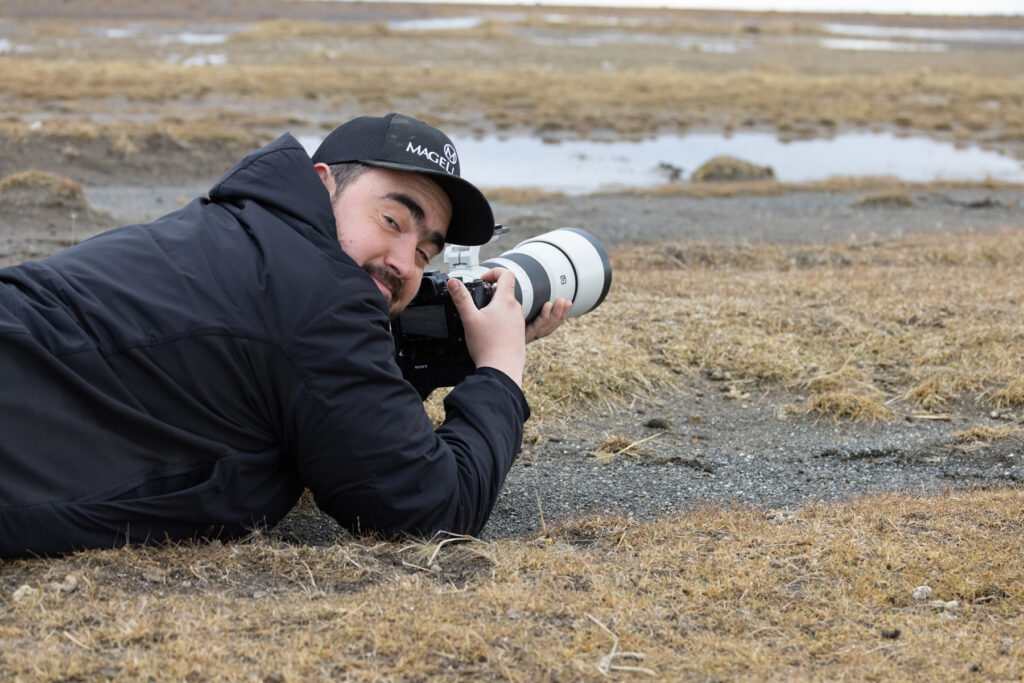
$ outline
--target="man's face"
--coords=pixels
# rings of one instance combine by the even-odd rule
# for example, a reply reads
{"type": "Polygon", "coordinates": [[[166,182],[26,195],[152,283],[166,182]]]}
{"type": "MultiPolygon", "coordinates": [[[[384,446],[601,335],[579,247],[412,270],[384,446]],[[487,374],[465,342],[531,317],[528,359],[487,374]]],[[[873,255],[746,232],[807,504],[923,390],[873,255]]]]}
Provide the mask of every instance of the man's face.
{"type": "Polygon", "coordinates": [[[318,163],[316,168],[331,195],[339,245],[346,253],[369,273],[387,300],[391,316],[395,316],[406,307],[418,291],[424,269],[429,261],[442,250],[452,211],[450,201],[442,189],[425,175],[382,168],[370,168],[349,184],[335,197],[335,184],[329,168],[318,163]]]}

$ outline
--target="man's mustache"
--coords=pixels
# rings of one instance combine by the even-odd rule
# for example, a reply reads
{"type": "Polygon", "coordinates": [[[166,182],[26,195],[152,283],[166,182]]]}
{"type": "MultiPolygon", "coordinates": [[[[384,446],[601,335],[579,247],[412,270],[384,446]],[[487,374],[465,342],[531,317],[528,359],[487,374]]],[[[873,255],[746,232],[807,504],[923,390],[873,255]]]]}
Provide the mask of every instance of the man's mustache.
{"type": "Polygon", "coordinates": [[[402,282],[392,271],[384,266],[373,263],[368,263],[364,265],[364,270],[369,274],[387,286],[391,292],[391,299],[389,303],[389,308],[393,309],[398,303],[401,292],[402,282]]]}

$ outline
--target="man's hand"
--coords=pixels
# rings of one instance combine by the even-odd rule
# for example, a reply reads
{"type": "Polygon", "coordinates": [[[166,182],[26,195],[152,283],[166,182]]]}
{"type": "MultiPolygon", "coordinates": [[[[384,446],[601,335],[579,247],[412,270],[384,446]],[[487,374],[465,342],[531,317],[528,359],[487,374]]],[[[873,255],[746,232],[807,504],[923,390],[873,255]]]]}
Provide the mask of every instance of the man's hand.
{"type": "Polygon", "coordinates": [[[566,322],[571,305],[569,301],[563,298],[557,298],[554,303],[546,302],[539,313],[526,327],[525,331],[527,344],[549,335],[566,322]]]}
{"type": "Polygon", "coordinates": [[[514,297],[514,275],[506,269],[491,269],[480,278],[497,286],[491,300],[483,309],[477,309],[463,283],[454,277],[448,280],[447,287],[462,321],[466,335],[467,349],[477,367],[491,367],[502,371],[521,387],[526,358],[525,347],[525,330],[523,308],[514,297]]]}

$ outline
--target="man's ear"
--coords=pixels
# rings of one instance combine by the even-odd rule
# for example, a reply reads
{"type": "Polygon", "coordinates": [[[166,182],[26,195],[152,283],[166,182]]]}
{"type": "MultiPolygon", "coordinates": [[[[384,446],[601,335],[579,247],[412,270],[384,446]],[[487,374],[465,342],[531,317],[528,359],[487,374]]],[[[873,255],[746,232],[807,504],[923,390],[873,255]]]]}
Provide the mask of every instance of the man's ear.
{"type": "Polygon", "coordinates": [[[313,166],[331,197],[333,195],[336,185],[333,175],[328,165],[322,163],[318,163],[313,166]]]}

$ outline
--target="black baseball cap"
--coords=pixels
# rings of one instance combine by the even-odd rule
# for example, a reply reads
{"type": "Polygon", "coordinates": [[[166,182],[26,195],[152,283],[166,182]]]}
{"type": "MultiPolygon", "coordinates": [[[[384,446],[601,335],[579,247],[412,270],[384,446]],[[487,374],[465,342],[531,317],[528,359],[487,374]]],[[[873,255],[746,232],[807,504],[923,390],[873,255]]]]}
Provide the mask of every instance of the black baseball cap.
{"type": "Polygon", "coordinates": [[[488,201],[476,187],[460,177],[460,162],[454,144],[443,132],[421,121],[401,114],[392,113],[382,117],[360,117],[339,126],[326,137],[312,156],[313,163],[329,164],[358,162],[373,166],[427,174],[448,195],[452,205],[452,215],[445,240],[449,243],[471,246],[486,244],[494,234],[494,217],[488,201]]]}

